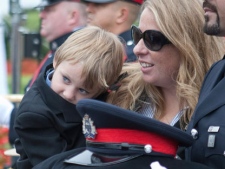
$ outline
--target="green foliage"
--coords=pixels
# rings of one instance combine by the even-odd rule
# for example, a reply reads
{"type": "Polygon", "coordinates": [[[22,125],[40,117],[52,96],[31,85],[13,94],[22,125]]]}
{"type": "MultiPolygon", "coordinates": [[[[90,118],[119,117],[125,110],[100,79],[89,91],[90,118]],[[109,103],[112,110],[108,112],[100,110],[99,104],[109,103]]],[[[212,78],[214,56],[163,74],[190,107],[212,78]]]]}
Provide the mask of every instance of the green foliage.
{"type": "Polygon", "coordinates": [[[26,16],[26,21],[24,25],[25,29],[26,28],[31,32],[37,32],[39,31],[40,23],[39,12],[36,10],[27,10],[26,12],[25,10],[26,16]]]}
{"type": "MultiPolygon", "coordinates": [[[[34,33],[39,32],[40,28],[40,24],[39,11],[38,11],[34,9],[28,9],[30,10],[25,10],[21,16],[21,27],[29,32],[34,33]]],[[[11,27],[12,23],[11,22],[12,16],[8,15],[7,15],[3,18],[5,25],[5,41],[6,47],[7,59],[9,59],[10,51],[10,45],[11,27]]],[[[41,54],[40,58],[43,58],[49,49],[48,43],[46,42],[44,38],[42,38],[42,41],[41,54]]]]}
{"type": "MultiPolygon", "coordinates": [[[[23,14],[21,14],[21,27],[22,27],[26,30],[31,33],[34,33],[39,32],[40,26],[40,24],[39,11],[38,11],[34,9],[28,9],[30,10],[25,10],[23,14]]],[[[8,15],[3,18],[5,25],[5,41],[6,47],[7,59],[10,59],[10,45],[11,27],[12,23],[11,22],[12,16],[8,15]]],[[[33,76],[31,75],[25,75],[21,74],[20,83],[20,93],[22,94],[24,93],[24,89],[27,84],[31,78],[33,76]]],[[[42,41],[41,54],[40,58],[43,58],[48,51],[49,50],[48,45],[48,44],[43,38],[42,41]]],[[[9,73],[8,78],[8,85],[9,93],[13,92],[12,91],[12,77],[9,73]]]]}
{"type": "MultiPolygon", "coordinates": [[[[20,81],[20,94],[24,94],[24,90],[29,81],[31,80],[32,76],[33,75],[22,75],[20,81]]],[[[8,75],[8,85],[9,93],[12,93],[12,79],[11,75],[8,75]]]]}
{"type": "MultiPolygon", "coordinates": [[[[29,31],[34,32],[32,31],[37,32],[39,31],[40,23],[39,12],[37,10],[31,9],[29,10],[25,10],[21,15],[20,13],[21,22],[21,26],[25,28],[29,31]]],[[[7,27],[7,29],[11,29],[11,22],[12,16],[10,15],[5,15],[3,19],[7,27]]]]}

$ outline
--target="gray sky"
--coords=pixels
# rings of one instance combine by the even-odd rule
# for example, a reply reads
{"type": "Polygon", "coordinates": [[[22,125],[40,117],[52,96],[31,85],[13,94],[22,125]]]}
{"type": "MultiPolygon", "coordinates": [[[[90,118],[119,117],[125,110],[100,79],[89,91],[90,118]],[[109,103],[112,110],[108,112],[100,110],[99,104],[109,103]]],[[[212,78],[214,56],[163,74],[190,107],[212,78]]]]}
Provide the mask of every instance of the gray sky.
{"type": "MultiPolygon", "coordinates": [[[[42,0],[19,0],[20,4],[21,7],[24,8],[32,8],[38,5],[41,1],[42,0]]],[[[0,0],[0,17],[2,17],[4,15],[8,14],[9,10],[9,4],[10,0],[0,0]]]]}

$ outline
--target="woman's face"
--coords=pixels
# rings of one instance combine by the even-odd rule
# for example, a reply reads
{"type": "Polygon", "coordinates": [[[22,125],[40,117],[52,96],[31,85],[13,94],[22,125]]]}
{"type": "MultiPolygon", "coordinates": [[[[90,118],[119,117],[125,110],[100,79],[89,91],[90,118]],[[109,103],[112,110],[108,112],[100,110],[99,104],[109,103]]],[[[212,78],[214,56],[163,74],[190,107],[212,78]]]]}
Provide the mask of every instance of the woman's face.
{"type": "MultiPolygon", "coordinates": [[[[137,44],[134,49],[134,52],[139,59],[139,63],[140,63],[142,67],[141,70],[143,74],[143,78],[146,82],[156,86],[164,88],[168,88],[173,86],[177,83],[175,81],[180,64],[180,58],[178,49],[173,45],[171,44],[167,44],[162,47],[159,51],[152,51],[147,48],[144,43],[143,38],[137,43],[137,44]]],[[[139,25],[140,30],[143,32],[147,30],[156,30],[161,32],[159,28],[156,23],[153,13],[149,10],[145,8],[141,15],[139,25]]]]}

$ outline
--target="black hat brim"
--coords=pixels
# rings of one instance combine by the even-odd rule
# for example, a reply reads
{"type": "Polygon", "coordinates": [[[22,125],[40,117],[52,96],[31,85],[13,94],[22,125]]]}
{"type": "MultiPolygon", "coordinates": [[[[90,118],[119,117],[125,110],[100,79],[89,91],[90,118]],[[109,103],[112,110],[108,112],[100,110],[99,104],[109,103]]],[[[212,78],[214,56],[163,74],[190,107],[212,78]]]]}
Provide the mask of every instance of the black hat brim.
{"type": "Polygon", "coordinates": [[[64,162],[68,163],[81,165],[86,166],[106,166],[114,164],[118,164],[138,157],[142,155],[120,155],[114,156],[99,154],[93,152],[88,150],[84,150],[84,151],[76,155],[65,160],[64,162]]]}

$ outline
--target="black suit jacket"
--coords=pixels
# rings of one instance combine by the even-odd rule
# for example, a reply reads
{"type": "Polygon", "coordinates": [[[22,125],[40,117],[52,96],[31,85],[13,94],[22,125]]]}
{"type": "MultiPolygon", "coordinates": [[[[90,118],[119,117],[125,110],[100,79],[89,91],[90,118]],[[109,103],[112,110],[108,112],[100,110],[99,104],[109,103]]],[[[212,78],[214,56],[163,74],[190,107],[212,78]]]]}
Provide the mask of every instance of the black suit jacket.
{"type": "Polygon", "coordinates": [[[85,139],[82,133],[82,120],[80,116],[77,112],[74,104],[69,103],[53,91],[46,83],[44,73],[42,73],[35,82],[29,91],[25,94],[17,112],[14,126],[17,133],[19,137],[15,142],[16,151],[21,155],[16,165],[18,169],[27,169],[31,168],[42,161],[56,154],[73,149],[79,147],[85,146],[85,139]]]}
{"type": "Polygon", "coordinates": [[[225,59],[224,59],[214,64],[208,72],[203,83],[201,91],[199,96],[199,100],[192,118],[187,131],[189,133],[195,129],[196,136],[194,144],[186,151],[186,158],[189,160],[205,164],[214,168],[219,169],[225,169],[225,76],[224,78],[225,72],[225,59]]]}
{"type": "MultiPolygon", "coordinates": [[[[65,34],[56,39],[51,42],[50,43],[50,50],[52,51],[47,54],[49,57],[44,63],[39,72],[39,74],[45,71],[45,70],[48,65],[53,63],[54,55],[55,52],[59,46],[63,44],[63,42],[74,32],[70,32],[66,34],[65,34]]],[[[14,129],[15,116],[18,108],[16,105],[11,113],[10,123],[9,134],[9,141],[12,146],[14,146],[14,143],[18,136],[15,130],[14,129]]],[[[30,87],[30,82],[31,84],[32,79],[31,79],[26,86],[24,90],[25,94],[27,92],[30,87]]]]}

